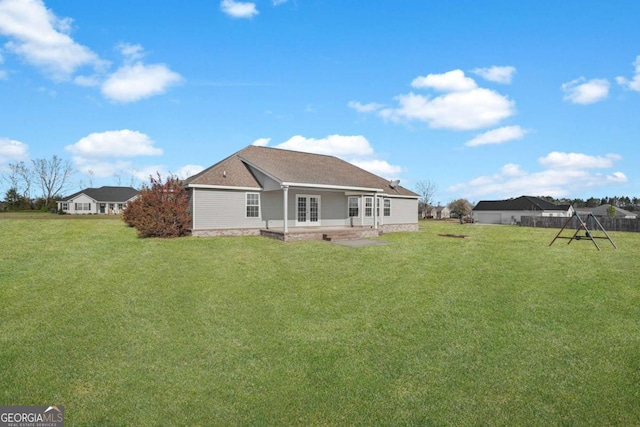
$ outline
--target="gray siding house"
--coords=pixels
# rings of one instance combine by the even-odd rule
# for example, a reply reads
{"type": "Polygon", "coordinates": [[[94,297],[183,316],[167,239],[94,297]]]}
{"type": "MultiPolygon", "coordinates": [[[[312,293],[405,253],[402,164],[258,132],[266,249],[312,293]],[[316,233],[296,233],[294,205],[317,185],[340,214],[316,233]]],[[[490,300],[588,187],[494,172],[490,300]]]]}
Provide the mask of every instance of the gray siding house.
{"type": "Polygon", "coordinates": [[[99,188],[87,188],[62,199],[57,202],[57,210],[71,214],[119,214],[123,212],[129,202],[138,197],[139,191],[131,187],[108,186],[104,186],[99,188]]]}
{"type": "Polygon", "coordinates": [[[537,197],[529,196],[522,196],[517,198],[504,200],[490,201],[481,201],[473,208],[472,213],[475,222],[487,224],[519,224],[522,216],[563,217],[571,217],[574,211],[573,207],[569,205],[556,205],[537,197]]]}
{"type": "Polygon", "coordinates": [[[197,236],[251,235],[269,232],[280,233],[283,240],[292,240],[293,234],[305,231],[333,228],[360,228],[373,230],[377,233],[396,231],[414,231],[418,229],[417,215],[418,195],[402,187],[395,181],[389,181],[357,167],[337,157],[265,147],[249,146],[184,181],[190,195],[192,219],[192,234],[197,236]]]}
{"type": "MultiPolygon", "coordinates": [[[[577,213],[581,215],[585,215],[592,214],[596,216],[608,217],[609,215],[610,204],[604,204],[597,207],[591,208],[586,207],[576,209],[577,213]]],[[[637,219],[637,214],[615,206],[615,217],[619,218],[632,219],[637,219]]]]}

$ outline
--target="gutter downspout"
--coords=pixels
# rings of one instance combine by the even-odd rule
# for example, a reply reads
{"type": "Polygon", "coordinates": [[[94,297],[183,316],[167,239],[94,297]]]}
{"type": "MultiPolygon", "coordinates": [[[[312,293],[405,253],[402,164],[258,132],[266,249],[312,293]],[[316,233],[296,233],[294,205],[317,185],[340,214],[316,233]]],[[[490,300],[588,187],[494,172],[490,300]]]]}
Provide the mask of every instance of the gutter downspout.
{"type": "Polygon", "coordinates": [[[374,217],[373,223],[373,227],[376,231],[378,228],[378,212],[377,208],[378,204],[378,200],[377,193],[373,193],[373,219],[374,217]]]}

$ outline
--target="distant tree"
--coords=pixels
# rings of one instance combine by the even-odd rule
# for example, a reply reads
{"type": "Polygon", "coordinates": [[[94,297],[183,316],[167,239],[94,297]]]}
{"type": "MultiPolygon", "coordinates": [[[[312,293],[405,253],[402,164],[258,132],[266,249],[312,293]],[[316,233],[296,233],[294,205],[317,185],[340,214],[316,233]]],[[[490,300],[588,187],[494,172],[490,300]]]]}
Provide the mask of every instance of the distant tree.
{"type": "Polygon", "coordinates": [[[467,199],[461,198],[463,199],[457,199],[449,203],[448,207],[450,211],[458,216],[462,225],[464,217],[469,215],[472,211],[473,206],[471,204],[467,199]]]}
{"type": "Polygon", "coordinates": [[[31,189],[33,181],[33,170],[24,162],[16,162],[7,164],[7,171],[3,176],[4,180],[9,184],[9,188],[15,189],[22,197],[28,201],[31,197],[31,189]]]}
{"type": "Polygon", "coordinates": [[[616,207],[612,205],[609,205],[606,212],[607,212],[607,216],[612,218],[616,216],[616,211],[617,213],[616,207]]]}
{"type": "Polygon", "coordinates": [[[65,188],[74,171],[72,165],[68,160],[63,160],[55,155],[50,159],[36,159],[32,160],[33,167],[33,171],[37,184],[40,188],[43,200],[44,198],[47,206],[51,207],[55,197],[61,193],[65,188]]]}
{"type": "Polygon", "coordinates": [[[191,223],[188,194],[181,181],[175,177],[169,177],[163,182],[161,177],[158,173],[156,178],[150,176],[150,185],[143,188],[137,199],[129,203],[123,215],[123,220],[129,225],[136,228],[140,237],[179,237],[187,234],[191,223]]]}
{"type": "Polygon", "coordinates": [[[11,187],[6,193],[5,196],[5,201],[7,205],[7,210],[22,210],[29,209],[30,205],[29,201],[25,197],[21,195],[15,187],[11,187]]]}
{"type": "Polygon", "coordinates": [[[113,175],[113,177],[117,186],[121,186],[122,184],[122,174],[118,172],[115,172],[113,175]]]}
{"type": "Polygon", "coordinates": [[[585,203],[586,203],[586,207],[595,207],[600,206],[600,199],[592,197],[591,197],[587,199],[585,203]]]}
{"type": "Polygon", "coordinates": [[[433,196],[434,196],[437,190],[437,185],[430,180],[421,180],[416,183],[416,191],[420,196],[420,200],[422,208],[422,218],[426,217],[427,209],[432,203],[433,196]]]}
{"type": "Polygon", "coordinates": [[[578,198],[574,198],[576,199],[571,200],[569,204],[573,206],[575,208],[581,208],[586,206],[586,202],[582,199],[578,198]]]}

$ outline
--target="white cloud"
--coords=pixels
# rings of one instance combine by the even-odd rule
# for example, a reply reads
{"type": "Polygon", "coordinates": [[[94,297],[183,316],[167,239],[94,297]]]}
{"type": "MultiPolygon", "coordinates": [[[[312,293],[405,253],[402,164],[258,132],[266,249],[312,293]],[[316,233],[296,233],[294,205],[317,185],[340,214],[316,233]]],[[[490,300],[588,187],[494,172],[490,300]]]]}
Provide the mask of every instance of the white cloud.
{"type": "Polygon", "coordinates": [[[640,92],[640,56],[637,56],[633,64],[635,73],[631,80],[621,76],[617,77],[616,78],[617,83],[627,88],[628,89],[640,92]]]}
{"type": "Polygon", "coordinates": [[[584,105],[596,103],[608,97],[610,84],[607,79],[592,79],[587,81],[583,76],[579,78],[566,83],[562,84],[562,89],[565,93],[564,100],[577,104],[582,104],[584,105]]]}
{"type": "Polygon", "coordinates": [[[20,141],[14,140],[8,138],[0,137],[0,164],[9,163],[15,161],[22,161],[27,158],[28,150],[28,146],[20,141]]]}
{"type": "Polygon", "coordinates": [[[516,68],[512,66],[493,66],[488,68],[476,68],[471,71],[476,74],[489,81],[505,84],[511,84],[512,78],[516,71],[516,68]]]}
{"type": "Polygon", "coordinates": [[[313,153],[331,155],[340,157],[367,156],[373,154],[373,149],[368,141],[364,136],[358,135],[354,136],[332,135],[321,139],[307,138],[297,135],[284,142],[276,146],[280,148],[313,153]]]}
{"type": "Polygon", "coordinates": [[[429,74],[426,76],[415,78],[410,85],[415,88],[429,88],[444,92],[453,92],[470,91],[477,88],[476,82],[472,79],[465,76],[463,71],[458,69],[441,74],[429,74]]]}
{"type": "Polygon", "coordinates": [[[98,69],[106,64],[97,55],[88,48],[74,41],[69,35],[71,27],[72,20],[68,18],[58,18],[51,10],[47,9],[42,0],[2,0],[0,4],[0,33],[11,39],[5,45],[6,50],[19,56],[29,63],[43,70],[56,80],[65,80],[79,68],[88,65],[98,69]]]}
{"type": "Polygon", "coordinates": [[[432,128],[456,130],[469,130],[478,129],[494,126],[502,120],[515,114],[515,102],[495,91],[479,87],[474,80],[464,75],[462,70],[454,70],[441,74],[431,74],[415,78],[411,83],[414,88],[430,89],[445,93],[437,96],[423,95],[412,92],[396,96],[397,107],[385,107],[376,103],[362,104],[356,101],[349,102],[349,107],[363,113],[375,113],[385,120],[390,120],[398,123],[416,121],[427,123],[432,128]]]}
{"type": "Polygon", "coordinates": [[[507,126],[491,130],[479,135],[464,144],[469,147],[491,144],[501,144],[509,141],[522,139],[528,131],[516,125],[517,126],[507,126]]]}
{"type": "MultiPolygon", "coordinates": [[[[370,143],[364,136],[358,135],[353,136],[333,135],[321,139],[309,138],[297,135],[284,142],[273,146],[276,148],[320,154],[336,156],[361,168],[375,174],[388,179],[397,179],[404,169],[399,166],[390,164],[385,160],[380,159],[378,154],[374,150],[370,143]]],[[[270,138],[262,138],[256,141],[264,142],[270,140],[270,138]]]]}
{"type": "Polygon", "coordinates": [[[144,51],[143,47],[139,44],[134,44],[126,43],[122,42],[117,45],[116,48],[125,58],[125,60],[129,62],[134,61],[140,60],[144,55],[144,51]]]}
{"type": "Polygon", "coordinates": [[[355,101],[350,101],[348,104],[349,107],[359,112],[363,113],[367,113],[374,112],[382,108],[384,106],[381,104],[375,103],[371,103],[363,104],[359,102],[355,101]]]}
{"type": "Polygon", "coordinates": [[[428,97],[411,93],[396,97],[399,104],[398,108],[387,108],[380,110],[379,114],[382,118],[398,122],[416,120],[427,123],[430,127],[457,130],[470,130],[483,128],[495,125],[502,120],[515,114],[515,103],[494,91],[482,88],[477,88],[470,91],[449,93],[432,99],[428,97]]]}
{"type": "MultiPolygon", "coordinates": [[[[181,81],[182,77],[162,64],[146,65],[139,61],[145,52],[140,44],[119,43],[115,48],[123,55],[125,64],[111,75],[105,74],[110,64],[101,58],[90,49],[74,41],[70,35],[72,20],[68,18],[60,18],[47,8],[42,0],[1,0],[0,5],[0,35],[6,35],[10,39],[4,46],[6,51],[14,53],[46,73],[54,80],[69,80],[82,67],[89,66],[93,67],[94,75],[78,75],[72,80],[79,86],[90,87],[102,85],[102,94],[113,101],[131,102],[163,93],[168,87],[181,81]]],[[[0,71],[0,80],[7,77],[6,72],[0,71]]]]}
{"type": "Polygon", "coordinates": [[[104,96],[110,100],[124,103],[133,102],[156,95],[164,93],[168,87],[181,82],[182,78],[179,74],[172,71],[163,64],[155,64],[147,65],[140,62],[132,65],[125,65],[109,76],[107,80],[103,83],[101,89],[104,96]]]}
{"type": "Polygon", "coordinates": [[[204,166],[188,164],[179,168],[177,171],[173,172],[173,175],[180,179],[185,179],[200,172],[204,170],[204,166]]]}
{"type": "Polygon", "coordinates": [[[260,139],[256,139],[252,144],[252,145],[257,146],[266,146],[270,143],[271,139],[272,138],[258,138],[260,139]]]}
{"type": "Polygon", "coordinates": [[[129,170],[129,173],[144,183],[149,183],[150,177],[156,178],[159,173],[162,179],[164,179],[170,175],[170,173],[163,165],[151,165],[140,168],[133,168],[129,170]]]}
{"type": "Polygon", "coordinates": [[[133,167],[131,162],[121,160],[107,161],[99,159],[85,158],[78,156],[73,156],[73,162],[76,169],[82,173],[87,175],[92,174],[97,178],[103,178],[112,177],[114,173],[129,173],[133,167]]]}
{"type": "Polygon", "coordinates": [[[612,154],[608,154],[605,156],[594,156],[578,153],[568,153],[553,151],[546,156],[539,159],[539,163],[543,166],[550,169],[585,169],[610,168],[613,166],[614,162],[621,159],[620,155],[612,154]]]}
{"type": "Polygon", "coordinates": [[[288,0],[272,0],[272,5],[274,6],[278,6],[287,3],[288,0]]]}
{"type": "Polygon", "coordinates": [[[402,174],[403,168],[397,165],[390,165],[387,161],[383,160],[374,159],[372,160],[354,160],[349,162],[359,167],[381,177],[388,179],[397,179],[402,174]]]}
{"type": "Polygon", "coordinates": [[[504,176],[513,176],[513,177],[525,175],[526,173],[520,166],[520,165],[510,163],[505,165],[501,168],[501,174],[504,176]]]}
{"type": "Polygon", "coordinates": [[[562,197],[570,196],[592,188],[608,186],[627,182],[627,176],[622,172],[618,171],[607,173],[595,172],[591,169],[606,169],[614,167],[614,161],[622,159],[618,155],[610,154],[603,157],[576,153],[563,153],[553,152],[538,160],[543,170],[536,172],[529,172],[522,169],[519,165],[513,164],[504,165],[496,174],[478,177],[472,180],[449,187],[448,191],[473,199],[485,197],[498,198],[504,198],[525,195],[562,197]]]}
{"type": "Polygon", "coordinates": [[[251,18],[259,13],[256,7],[256,4],[252,2],[242,2],[231,0],[222,0],[220,3],[220,7],[223,12],[228,15],[234,18],[251,18]]]}
{"type": "Polygon", "coordinates": [[[73,145],[66,146],[65,150],[84,158],[126,157],[145,156],[155,156],[163,154],[163,150],[154,146],[154,141],[145,134],[135,131],[125,129],[116,131],[109,131],[98,133],[93,133],[81,139],[73,145]]]}
{"type": "MultiPolygon", "coordinates": [[[[0,70],[0,80],[6,80],[8,77],[8,73],[4,70],[0,70]]],[[[0,64],[1,64],[5,61],[0,50],[0,64]]]]}

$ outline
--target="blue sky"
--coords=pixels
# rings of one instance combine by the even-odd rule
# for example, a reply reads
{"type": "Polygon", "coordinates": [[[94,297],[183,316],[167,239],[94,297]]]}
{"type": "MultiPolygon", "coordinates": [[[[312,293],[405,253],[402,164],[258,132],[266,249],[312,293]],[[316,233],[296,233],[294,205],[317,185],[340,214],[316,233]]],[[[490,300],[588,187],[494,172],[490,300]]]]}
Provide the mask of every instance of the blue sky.
{"type": "Polygon", "coordinates": [[[532,195],[563,197],[640,196],[638,158],[640,138],[640,1],[416,1],[377,2],[273,0],[108,1],[0,0],[0,170],[12,162],[57,156],[71,160],[77,171],[66,192],[89,185],[127,185],[157,172],[187,176],[213,164],[250,143],[335,155],[412,189],[422,179],[437,184],[436,202],[446,203],[460,197],[474,201],[532,195]]]}

